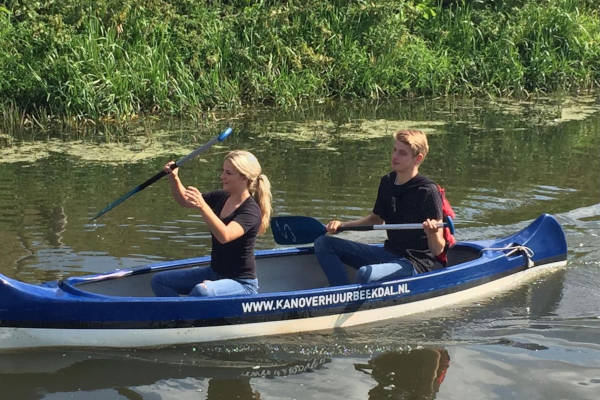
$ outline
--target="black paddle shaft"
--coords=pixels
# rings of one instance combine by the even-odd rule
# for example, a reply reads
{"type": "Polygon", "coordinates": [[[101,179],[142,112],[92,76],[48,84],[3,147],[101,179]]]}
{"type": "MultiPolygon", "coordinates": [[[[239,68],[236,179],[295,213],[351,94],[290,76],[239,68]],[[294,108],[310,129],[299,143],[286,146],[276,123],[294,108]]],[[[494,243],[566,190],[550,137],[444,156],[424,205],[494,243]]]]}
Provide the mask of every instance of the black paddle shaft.
{"type": "MultiPolygon", "coordinates": [[[[121,197],[108,205],[94,216],[91,219],[95,220],[136,193],[144,189],[163,177],[168,174],[163,170],[162,170],[121,197]]],[[[220,142],[226,139],[232,131],[232,128],[228,128],[218,136],[212,139],[186,156],[182,157],[170,166],[172,170],[182,165],[189,160],[195,157],[210,147],[217,142],[220,142]]]]}

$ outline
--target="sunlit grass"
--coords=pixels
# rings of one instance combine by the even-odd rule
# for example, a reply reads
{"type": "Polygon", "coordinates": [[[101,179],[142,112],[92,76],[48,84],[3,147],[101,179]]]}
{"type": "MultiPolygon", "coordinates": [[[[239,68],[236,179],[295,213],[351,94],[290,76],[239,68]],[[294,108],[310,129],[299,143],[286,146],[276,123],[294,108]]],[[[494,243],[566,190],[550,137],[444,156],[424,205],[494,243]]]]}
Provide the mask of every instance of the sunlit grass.
{"type": "Polygon", "coordinates": [[[412,1],[347,2],[314,0],[284,2],[157,0],[141,4],[132,0],[79,0],[63,3],[26,1],[5,3],[0,9],[0,104],[3,129],[46,128],[54,123],[85,127],[99,123],[124,123],[140,115],[181,116],[201,116],[208,110],[260,104],[282,107],[301,107],[312,102],[338,98],[375,99],[449,95],[526,96],[532,93],[596,89],[600,84],[600,15],[592,0],[536,1],[532,0],[492,1],[412,1]]]}

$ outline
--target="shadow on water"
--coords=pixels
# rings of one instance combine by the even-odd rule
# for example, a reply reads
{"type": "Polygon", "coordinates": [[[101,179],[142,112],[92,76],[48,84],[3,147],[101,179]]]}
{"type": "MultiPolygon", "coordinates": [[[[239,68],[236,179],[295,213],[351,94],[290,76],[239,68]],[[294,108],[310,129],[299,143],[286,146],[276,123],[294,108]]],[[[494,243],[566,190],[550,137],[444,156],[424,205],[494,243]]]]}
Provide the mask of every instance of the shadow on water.
{"type": "MultiPolygon", "coordinates": [[[[312,374],[326,367],[333,360],[326,356],[305,356],[301,357],[285,356],[286,360],[276,360],[277,356],[262,356],[253,360],[254,352],[243,352],[236,357],[244,360],[226,360],[215,354],[199,356],[182,348],[171,348],[163,350],[149,350],[127,353],[98,350],[40,351],[17,354],[4,354],[0,359],[0,379],[4,392],[16,399],[42,399],[53,394],[65,396],[76,393],[103,393],[108,397],[117,395],[121,398],[132,400],[148,398],[150,393],[159,393],[176,398],[178,392],[197,392],[200,399],[261,399],[260,389],[264,384],[252,386],[255,379],[283,378],[301,374],[312,374]]],[[[414,399],[434,399],[450,365],[450,355],[446,349],[438,347],[388,351],[375,354],[365,361],[357,358],[353,365],[354,370],[370,377],[368,396],[370,400],[393,398],[414,399]]],[[[301,391],[291,390],[289,398],[301,398],[301,391]]],[[[197,350],[211,351],[208,347],[197,350]]]]}
{"type": "Polygon", "coordinates": [[[219,354],[206,355],[195,348],[174,348],[162,350],[141,350],[133,352],[125,352],[101,350],[44,350],[20,353],[9,353],[0,355],[0,380],[4,392],[15,399],[41,399],[50,394],[66,394],[80,391],[89,392],[108,390],[116,392],[124,398],[133,400],[144,398],[144,392],[165,391],[159,387],[163,383],[183,391],[195,391],[202,394],[201,398],[212,399],[260,399],[260,393],[251,387],[253,379],[282,377],[299,374],[310,373],[323,367],[332,360],[326,357],[276,359],[256,356],[254,352],[245,352],[241,358],[229,353],[226,360],[219,354]]]}

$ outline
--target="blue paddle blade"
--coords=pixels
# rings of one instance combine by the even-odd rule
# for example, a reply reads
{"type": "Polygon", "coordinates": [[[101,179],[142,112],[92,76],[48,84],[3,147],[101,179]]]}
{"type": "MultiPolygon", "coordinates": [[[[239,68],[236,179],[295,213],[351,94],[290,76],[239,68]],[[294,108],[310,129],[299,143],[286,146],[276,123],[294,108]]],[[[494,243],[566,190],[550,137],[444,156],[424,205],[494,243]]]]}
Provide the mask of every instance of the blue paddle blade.
{"type": "Polygon", "coordinates": [[[326,232],[325,226],[320,222],[314,218],[303,216],[280,216],[271,218],[271,227],[275,242],[279,244],[293,245],[311,243],[317,238],[325,234],[326,232]]]}

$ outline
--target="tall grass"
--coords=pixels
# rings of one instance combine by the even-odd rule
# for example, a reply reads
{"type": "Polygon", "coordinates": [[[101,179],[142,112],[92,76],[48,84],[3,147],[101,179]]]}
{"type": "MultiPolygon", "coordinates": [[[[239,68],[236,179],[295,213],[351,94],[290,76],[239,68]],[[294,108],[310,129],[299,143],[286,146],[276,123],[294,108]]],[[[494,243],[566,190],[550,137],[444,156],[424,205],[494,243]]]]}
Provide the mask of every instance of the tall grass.
{"type": "Polygon", "coordinates": [[[329,98],[366,98],[432,96],[455,94],[521,95],[539,91],[592,89],[600,86],[600,15],[592,0],[421,1],[303,0],[275,1],[227,0],[149,0],[145,2],[130,0],[84,0],[60,1],[8,0],[0,8],[0,104],[13,109],[4,115],[45,114],[45,120],[64,119],[76,121],[123,121],[141,114],[188,116],[217,107],[227,108],[239,105],[264,104],[286,107],[329,98]]]}
{"type": "Polygon", "coordinates": [[[434,25],[422,25],[420,31],[438,48],[447,48],[459,71],[457,83],[463,82],[467,93],[483,91],[497,94],[509,94],[536,91],[547,92],[557,90],[584,89],[597,87],[600,81],[600,30],[598,10],[585,8],[586,2],[571,0],[540,1],[542,2],[508,1],[495,6],[493,1],[477,8],[469,4],[453,5],[440,14],[434,25]]]}

